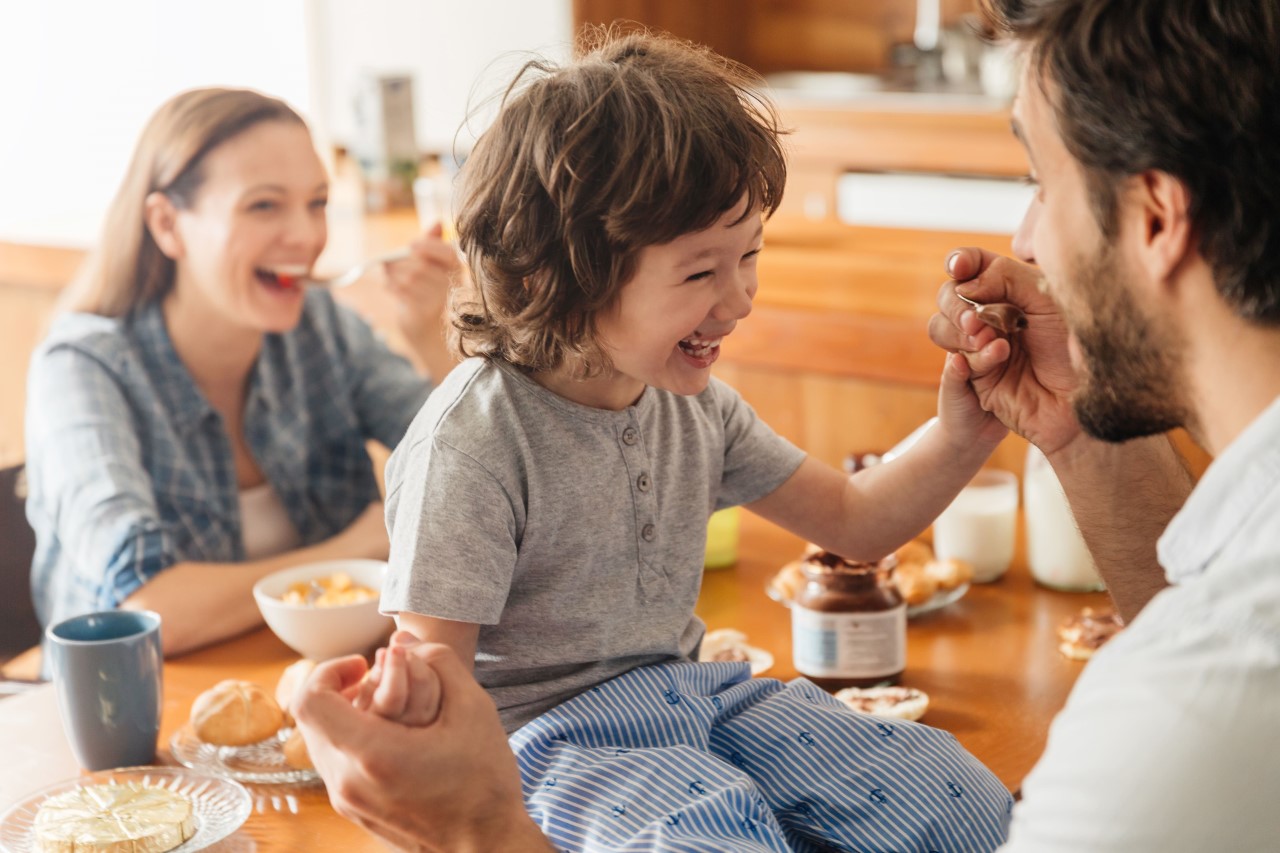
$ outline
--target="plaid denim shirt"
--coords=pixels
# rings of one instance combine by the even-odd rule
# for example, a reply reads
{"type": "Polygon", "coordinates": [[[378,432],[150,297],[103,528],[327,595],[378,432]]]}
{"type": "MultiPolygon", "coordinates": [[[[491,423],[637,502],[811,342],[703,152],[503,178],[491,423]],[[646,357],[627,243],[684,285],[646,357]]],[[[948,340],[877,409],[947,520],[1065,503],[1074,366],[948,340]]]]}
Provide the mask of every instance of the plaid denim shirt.
{"type": "MultiPolygon", "coordinates": [[[[29,373],[26,437],[29,494],[26,513],[38,539],[31,581],[37,614],[45,626],[78,613],[114,608],[156,574],[177,562],[232,562],[244,559],[237,479],[229,440],[221,418],[195,384],[173,347],[158,302],[121,319],[78,313],[61,316],[34,355],[29,373]]],[[[379,495],[365,440],[395,447],[431,388],[408,362],[387,350],[364,321],[321,291],[308,293],[301,323],[289,333],[267,335],[251,377],[244,412],[245,438],[259,467],[276,491],[305,544],[316,543],[342,530],[379,495]]]]}

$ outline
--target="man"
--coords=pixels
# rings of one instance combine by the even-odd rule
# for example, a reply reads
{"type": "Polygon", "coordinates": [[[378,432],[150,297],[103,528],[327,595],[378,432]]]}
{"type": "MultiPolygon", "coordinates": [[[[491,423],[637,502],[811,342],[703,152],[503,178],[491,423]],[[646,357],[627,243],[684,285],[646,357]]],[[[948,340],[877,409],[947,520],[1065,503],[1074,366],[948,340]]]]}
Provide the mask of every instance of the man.
{"type": "MultiPolygon", "coordinates": [[[[966,353],[982,405],[1043,449],[1056,469],[1128,628],[1090,662],[1053,728],[1045,754],[1024,785],[1024,801],[1015,809],[1007,850],[1272,850],[1280,836],[1280,766],[1269,753],[1280,740],[1280,320],[1280,158],[1274,156],[1280,116],[1280,0],[992,0],[996,17],[1022,46],[1028,62],[1013,116],[1040,188],[1013,246],[1026,265],[968,249],[952,254],[929,334],[942,348],[966,353]],[[984,327],[954,292],[981,302],[1011,301],[1028,312],[1029,328],[1008,339],[984,327]],[[1182,425],[1217,458],[1194,491],[1162,432],[1182,425]]],[[[337,808],[390,840],[435,849],[549,850],[521,809],[516,774],[491,705],[445,650],[422,646],[410,651],[431,661],[443,699],[437,723],[424,728],[365,726],[346,698],[364,667],[358,660],[323,665],[311,682],[297,713],[337,808]]]]}
{"type": "Polygon", "coordinates": [[[958,289],[978,302],[1011,300],[1027,310],[1031,326],[1024,337],[996,342],[946,286],[930,334],[943,347],[968,352],[976,389],[986,408],[1042,448],[1057,470],[1128,628],[1089,664],[1053,727],[1045,753],[1024,785],[1008,841],[1010,850],[1272,850],[1280,837],[1280,767],[1265,759],[1280,739],[1280,389],[1280,166],[1275,156],[1280,92],[1280,4],[1272,0],[1003,0],[999,11],[1028,60],[1013,117],[1040,189],[1013,244],[1016,255],[1038,265],[1043,296],[1033,292],[1034,270],[966,252],[952,258],[954,277],[978,276],[958,289]],[[1163,439],[1146,438],[1181,425],[1217,459],[1161,536],[1157,547],[1164,578],[1147,571],[1150,536],[1183,494],[1163,439]],[[1063,333],[1073,372],[1062,372],[1063,333]]]}

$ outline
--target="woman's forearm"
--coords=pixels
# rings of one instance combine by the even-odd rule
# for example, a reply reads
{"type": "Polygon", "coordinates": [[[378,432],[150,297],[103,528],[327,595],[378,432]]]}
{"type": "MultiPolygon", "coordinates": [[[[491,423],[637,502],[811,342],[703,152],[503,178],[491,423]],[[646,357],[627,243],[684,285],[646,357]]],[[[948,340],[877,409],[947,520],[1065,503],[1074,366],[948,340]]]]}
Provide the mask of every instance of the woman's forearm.
{"type": "Polygon", "coordinates": [[[165,656],[181,654],[234,636],[262,625],[263,620],[251,593],[257,581],[278,570],[320,561],[353,558],[386,559],[388,547],[385,532],[380,527],[381,503],[368,509],[347,529],[323,542],[268,558],[238,563],[186,562],[174,564],[151,579],[122,603],[121,608],[156,611],[162,618],[162,645],[165,656]]]}

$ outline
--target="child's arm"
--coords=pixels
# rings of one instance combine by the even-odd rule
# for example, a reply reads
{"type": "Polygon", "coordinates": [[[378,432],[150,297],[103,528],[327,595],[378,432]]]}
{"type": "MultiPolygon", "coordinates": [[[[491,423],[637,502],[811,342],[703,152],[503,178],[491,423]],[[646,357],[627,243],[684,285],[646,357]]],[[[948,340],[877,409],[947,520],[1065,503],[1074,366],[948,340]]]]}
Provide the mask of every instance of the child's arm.
{"type": "Polygon", "coordinates": [[[747,508],[828,550],[853,559],[869,561],[880,559],[923,531],[947,506],[983,464],[1007,431],[991,414],[982,411],[968,383],[968,366],[962,357],[949,355],[943,371],[939,400],[939,423],[927,432],[915,446],[891,462],[871,467],[851,477],[809,456],[785,483],[747,508]]]}
{"type": "Polygon", "coordinates": [[[413,634],[421,641],[446,645],[452,648],[458,657],[470,670],[474,670],[474,660],[478,641],[479,625],[474,623],[448,620],[400,610],[395,617],[399,629],[413,634]]]}

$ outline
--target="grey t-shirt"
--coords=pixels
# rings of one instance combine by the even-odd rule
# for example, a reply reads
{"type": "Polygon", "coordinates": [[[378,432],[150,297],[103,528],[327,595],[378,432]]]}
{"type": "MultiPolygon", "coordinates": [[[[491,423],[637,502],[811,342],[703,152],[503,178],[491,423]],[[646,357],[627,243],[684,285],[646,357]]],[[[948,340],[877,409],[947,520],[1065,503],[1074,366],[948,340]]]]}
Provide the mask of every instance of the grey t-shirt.
{"type": "Polygon", "coordinates": [[[495,699],[508,732],[590,687],[642,665],[691,656],[705,627],[693,613],[701,582],[707,520],[711,510],[754,501],[772,492],[796,470],[805,454],[766,426],[732,388],[714,379],[700,395],[688,397],[648,387],[634,406],[618,411],[590,408],[557,396],[505,362],[475,358],[456,367],[426,403],[387,465],[387,519],[391,535],[390,569],[381,599],[384,613],[405,611],[480,625],[475,675],[495,699]]]}

